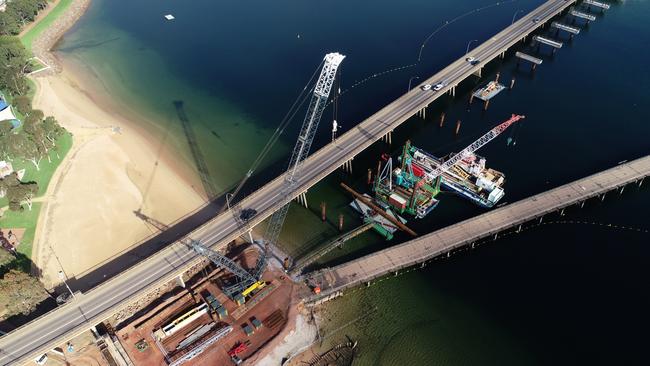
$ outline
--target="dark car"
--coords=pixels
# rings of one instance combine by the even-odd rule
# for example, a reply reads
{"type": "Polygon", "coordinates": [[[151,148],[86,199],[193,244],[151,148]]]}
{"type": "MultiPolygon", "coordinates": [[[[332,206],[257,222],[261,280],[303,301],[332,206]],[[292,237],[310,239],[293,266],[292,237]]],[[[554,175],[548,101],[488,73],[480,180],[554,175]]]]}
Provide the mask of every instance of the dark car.
{"type": "Polygon", "coordinates": [[[245,208],[247,209],[243,209],[240,214],[240,219],[244,221],[247,221],[253,218],[257,213],[258,212],[254,209],[250,208],[245,208]]]}

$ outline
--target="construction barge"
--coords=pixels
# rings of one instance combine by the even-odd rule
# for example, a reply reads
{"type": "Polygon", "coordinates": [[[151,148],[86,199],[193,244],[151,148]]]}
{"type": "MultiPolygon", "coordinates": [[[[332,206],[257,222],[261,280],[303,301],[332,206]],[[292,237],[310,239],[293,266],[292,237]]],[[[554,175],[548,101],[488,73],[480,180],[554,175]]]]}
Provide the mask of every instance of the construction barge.
{"type": "Polygon", "coordinates": [[[488,101],[506,88],[505,86],[501,84],[496,81],[491,81],[483,87],[475,91],[472,95],[475,97],[480,99],[484,101],[488,101]]]}
{"type": "Polygon", "coordinates": [[[386,154],[382,156],[372,188],[374,196],[355,194],[356,198],[351,204],[354,209],[362,214],[366,223],[371,222],[376,231],[390,240],[397,228],[404,229],[406,221],[401,215],[408,215],[417,219],[427,216],[439,203],[437,196],[442,189],[452,192],[484,208],[490,208],[496,205],[504,196],[505,173],[486,167],[486,158],[475,154],[477,150],[498,136],[510,126],[525,117],[513,114],[510,119],[498,125],[458,153],[449,155],[445,158],[440,158],[411,145],[410,141],[406,142],[397,161],[399,166],[393,167],[393,158],[386,154]]]}
{"type": "MultiPolygon", "coordinates": [[[[445,190],[453,192],[484,208],[491,208],[501,200],[505,194],[503,187],[505,180],[505,176],[502,172],[489,168],[485,166],[486,160],[484,157],[471,153],[461,159],[458,163],[442,174],[441,187],[445,190]]],[[[410,149],[415,160],[414,164],[421,166],[424,170],[433,171],[439,166],[444,163],[445,159],[438,158],[418,148],[412,146],[407,142],[406,148],[410,149]]]]}

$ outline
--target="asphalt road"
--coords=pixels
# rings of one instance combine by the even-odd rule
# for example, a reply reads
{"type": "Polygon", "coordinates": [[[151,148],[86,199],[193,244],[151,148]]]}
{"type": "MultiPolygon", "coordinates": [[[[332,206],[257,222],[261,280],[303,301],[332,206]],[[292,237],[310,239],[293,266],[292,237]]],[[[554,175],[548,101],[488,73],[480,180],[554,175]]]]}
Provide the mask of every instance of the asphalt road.
{"type": "MultiPolygon", "coordinates": [[[[257,209],[258,215],[250,222],[253,226],[272,214],[276,210],[307,189],[399,125],[487,63],[574,2],[575,0],[553,0],[547,2],[471,51],[470,55],[482,61],[478,65],[472,65],[465,61],[465,55],[424,82],[434,84],[443,81],[447,86],[438,92],[424,91],[417,87],[405,94],[338,138],[336,142],[328,145],[311,155],[303,164],[295,191],[288,197],[281,197],[282,177],[278,177],[242,201],[241,206],[257,209]],[[540,22],[534,22],[532,18],[539,18],[540,22]]],[[[27,362],[41,353],[59,345],[104,320],[151,289],[172,279],[193,263],[199,260],[193,252],[176,243],[90,291],[77,297],[67,304],[0,338],[0,365],[19,364],[27,362]]],[[[232,213],[226,212],[194,231],[191,236],[213,246],[218,247],[227,243],[243,233],[232,213]]]]}

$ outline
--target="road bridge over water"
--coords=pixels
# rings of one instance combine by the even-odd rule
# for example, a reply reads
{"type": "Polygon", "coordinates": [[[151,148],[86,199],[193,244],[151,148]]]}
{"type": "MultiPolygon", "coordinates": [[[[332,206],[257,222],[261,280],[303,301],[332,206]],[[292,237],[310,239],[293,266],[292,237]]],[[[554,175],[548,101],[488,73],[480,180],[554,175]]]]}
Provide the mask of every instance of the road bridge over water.
{"type": "MultiPolygon", "coordinates": [[[[257,209],[258,213],[249,224],[254,226],[350,160],[362,151],[391,132],[411,117],[447,92],[454,94],[456,86],[469,76],[480,71],[486,63],[504,54],[510,47],[523,40],[532,32],[575,3],[577,0],[549,0],[471,51],[470,55],[481,61],[476,64],[468,63],[463,56],[423,82],[430,84],[444,82],[446,86],[438,91],[415,88],[392,102],[338,138],[335,143],[329,144],[317,151],[304,161],[297,183],[289,195],[282,195],[283,176],[278,177],[241,201],[241,206],[257,209]]],[[[108,318],[113,314],[161,285],[170,281],[202,259],[178,242],[162,250],[61,307],[0,338],[0,365],[21,363],[68,340],[108,318]]],[[[240,225],[229,211],[216,217],[191,233],[191,237],[217,248],[221,247],[251,229],[240,225]]]]}
{"type": "Polygon", "coordinates": [[[499,232],[519,226],[531,220],[542,218],[545,214],[560,211],[569,206],[583,204],[585,200],[595,197],[603,198],[607,192],[618,189],[624,190],[625,185],[635,182],[641,185],[644,178],[650,175],[650,155],[644,157],[567,184],[488,212],[404,243],[331,268],[307,274],[304,277],[311,277],[313,282],[321,285],[322,291],[320,295],[311,297],[308,301],[314,301],[334,295],[347,288],[370,282],[377,278],[426,261],[488,237],[497,237],[499,232]]]}

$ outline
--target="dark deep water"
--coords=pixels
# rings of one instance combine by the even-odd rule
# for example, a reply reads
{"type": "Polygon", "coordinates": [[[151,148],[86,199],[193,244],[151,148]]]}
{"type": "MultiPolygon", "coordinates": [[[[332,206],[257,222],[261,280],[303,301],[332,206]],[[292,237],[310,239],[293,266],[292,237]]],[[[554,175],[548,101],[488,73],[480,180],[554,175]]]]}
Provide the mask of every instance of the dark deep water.
{"type": "MultiPolygon", "coordinates": [[[[474,0],[450,1],[333,1],[316,3],[294,0],[237,2],[193,1],[119,1],[95,0],[87,15],[66,36],[58,51],[64,59],[92,68],[114,96],[161,124],[152,128],[169,129],[178,135],[170,148],[187,151],[172,102],[182,99],[216,185],[223,191],[242,176],[326,52],[339,51],[347,56],[342,69],[341,87],[344,92],[337,118],[345,131],[406,90],[411,76],[427,77],[461,55],[470,39],[483,41],[523,14],[539,5],[541,1],[515,1],[484,9],[449,25],[430,39],[419,64],[415,64],[422,41],[445,21],[494,2],[474,0]],[[161,16],[171,12],[177,20],[167,23],[161,16]]],[[[436,264],[355,292],[331,303],[322,330],[328,342],[338,342],[347,334],[361,341],[357,365],[393,365],[650,364],[646,349],[650,299],[647,290],[650,233],[648,188],[627,188],[622,195],[610,193],[604,202],[591,201],[582,209],[570,209],[564,217],[549,216],[544,224],[441,261],[436,264]],[[553,223],[566,220],[589,222],[585,224],[553,223]],[[336,332],[332,331],[355,319],[361,319],[336,332]]],[[[392,148],[380,142],[354,160],[355,175],[334,174],[309,191],[310,209],[317,213],[320,201],[327,201],[331,222],[344,212],[349,229],[359,222],[346,206],[349,199],[337,186],[342,179],[362,190],[366,172],[382,152],[396,152],[406,138],[437,155],[459,150],[514,112],[528,117],[479,152],[488,158],[488,166],[507,173],[506,201],[512,202],[650,152],[650,125],[647,120],[650,75],[647,46],[650,42],[650,3],[643,1],[611,2],[612,8],[591,24],[576,23],[583,31],[572,41],[560,33],[565,45],[554,57],[546,47],[539,51],[545,62],[532,74],[526,64],[518,69],[512,53],[503,61],[495,60],[484,71],[482,79],[470,78],[455,99],[441,98],[428,109],[426,120],[414,118],[394,132],[392,148]],[[486,113],[475,103],[469,110],[466,103],[470,90],[492,78],[498,70],[504,82],[516,77],[516,87],[495,97],[486,113]],[[453,126],[458,119],[463,120],[460,136],[453,135],[453,126]],[[438,127],[438,115],[445,110],[446,126],[438,127]],[[507,146],[508,136],[517,144],[507,146]]],[[[293,206],[283,238],[294,255],[334,235],[335,230],[304,209],[293,206]]],[[[425,220],[411,223],[417,232],[427,232],[483,211],[454,196],[442,196],[440,206],[425,220]]],[[[268,160],[258,182],[274,175],[283,167],[303,116],[302,111],[268,160]]],[[[387,246],[370,232],[348,243],[345,248],[325,259],[330,265],[387,246]]],[[[328,141],[332,110],[325,111],[316,146],[328,141]]]]}

